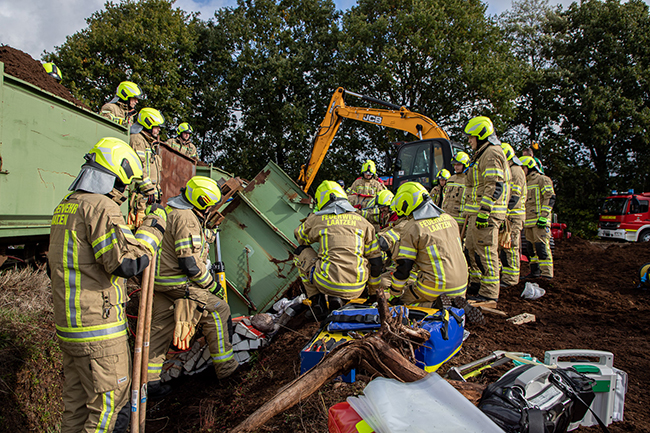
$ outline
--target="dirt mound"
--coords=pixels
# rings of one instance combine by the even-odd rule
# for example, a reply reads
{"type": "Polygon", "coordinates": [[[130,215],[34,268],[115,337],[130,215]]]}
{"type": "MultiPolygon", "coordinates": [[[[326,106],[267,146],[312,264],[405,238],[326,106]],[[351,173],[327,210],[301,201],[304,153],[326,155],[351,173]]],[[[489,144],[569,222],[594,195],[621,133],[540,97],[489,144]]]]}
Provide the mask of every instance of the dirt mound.
{"type": "Polygon", "coordinates": [[[4,63],[5,74],[6,73],[27,82],[53,94],[69,101],[78,106],[88,109],[86,105],[74,97],[66,87],[62,85],[47,73],[40,62],[34,59],[28,54],[3,44],[0,48],[0,62],[4,63]]]}
{"type": "MultiPolygon", "coordinates": [[[[650,292],[636,289],[638,267],[650,261],[650,249],[647,244],[626,244],[594,243],[577,238],[556,242],[555,277],[552,281],[536,280],[548,293],[534,302],[520,297],[526,282],[502,291],[498,307],[510,317],[525,312],[535,314],[538,321],[518,326],[506,322],[506,317],[487,315],[488,323],[482,326],[469,325],[470,336],[459,354],[438,371],[444,375],[449,368],[467,363],[499,350],[527,352],[543,361],[544,351],[559,349],[591,349],[608,351],[614,353],[614,366],[628,372],[629,382],[625,410],[625,421],[609,425],[610,432],[650,432],[650,421],[645,413],[650,402],[650,340],[646,337],[650,325],[650,292]]],[[[236,425],[297,376],[300,362],[299,352],[318,328],[299,317],[288,325],[292,329],[279,334],[270,346],[257,354],[259,360],[243,369],[233,378],[220,382],[208,375],[177,384],[174,391],[167,399],[157,403],[149,417],[153,431],[226,431],[236,425]]],[[[268,422],[263,430],[271,432],[300,431],[327,432],[327,408],[362,390],[369,378],[357,375],[356,384],[329,384],[297,406],[268,422]]],[[[492,370],[487,370],[472,381],[491,384],[513,364],[492,370]]],[[[599,427],[582,428],[576,432],[599,432],[599,427]]],[[[528,274],[528,266],[523,264],[522,275],[528,274]]]]}

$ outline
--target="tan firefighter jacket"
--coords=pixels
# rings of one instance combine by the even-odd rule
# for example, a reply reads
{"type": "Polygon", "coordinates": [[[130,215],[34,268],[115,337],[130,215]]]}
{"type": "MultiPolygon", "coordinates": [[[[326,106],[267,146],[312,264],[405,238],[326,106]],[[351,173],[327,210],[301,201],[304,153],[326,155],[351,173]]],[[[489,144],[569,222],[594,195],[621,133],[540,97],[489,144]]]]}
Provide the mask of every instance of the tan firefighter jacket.
{"type": "Polygon", "coordinates": [[[411,218],[402,217],[396,221],[394,225],[381,231],[377,236],[380,249],[386,253],[393,261],[397,258],[399,242],[401,234],[406,224],[411,218]]]}
{"type": "Polygon", "coordinates": [[[456,173],[449,178],[445,186],[443,201],[441,206],[443,210],[454,218],[459,225],[464,224],[464,219],[461,215],[463,209],[465,197],[465,190],[466,174],[464,173],[456,173]]]}
{"type": "Polygon", "coordinates": [[[166,222],[158,216],[149,215],[135,235],[126,225],[118,204],[106,195],[77,191],[66,196],[53,212],[48,259],[51,275],[56,331],[62,350],[74,356],[88,355],[101,346],[125,340],[127,336],[125,305],[127,298],[125,279],[114,273],[118,273],[129,277],[134,276],[144,268],[143,255],[151,259],[153,251],[158,248],[166,222]]]}
{"type": "Polygon", "coordinates": [[[192,283],[197,286],[208,290],[218,296],[224,296],[218,292],[219,288],[206,264],[209,250],[209,245],[206,239],[206,231],[201,221],[193,209],[179,209],[168,206],[167,228],[161,244],[161,248],[158,258],[158,266],[155,281],[155,290],[164,290],[192,283]]]}
{"type": "Polygon", "coordinates": [[[551,221],[550,216],[555,200],[555,194],[552,181],[549,177],[541,174],[535,170],[529,170],[526,180],[527,186],[527,196],[525,208],[526,212],[524,227],[529,228],[535,226],[539,217],[544,217],[548,219],[547,224],[550,225],[551,221]]]}
{"type": "Polygon", "coordinates": [[[100,110],[100,114],[104,117],[109,119],[114,122],[127,127],[133,124],[133,120],[138,110],[131,110],[130,112],[126,103],[118,101],[114,103],[107,103],[102,106],[100,110]]]}
{"type": "Polygon", "coordinates": [[[523,168],[511,162],[510,167],[512,176],[511,177],[510,186],[511,194],[510,201],[513,202],[517,197],[517,201],[511,209],[511,205],[509,203],[507,216],[510,221],[520,221],[522,224],[525,220],[526,206],[527,186],[525,173],[524,173],[523,168]]]}
{"type": "Polygon", "coordinates": [[[176,150],[189,157],[194,159],[198,158],[198,154],[196,146],[189,140],[185,141],[184,142],[180,136],[179,137],[173,138],[168,139],[166,143],[171,147],[176,150]]]}
{"type": "Polygon", "coordinates": [[[443,187],[440,186],[442,185],[435,185],[429,193],[433,201],[433,203],[440,207],[442,206],[444,191],[443,187]]]}
{"type": "Polygon", "coordinates": [[[501,147],[487,142],[475,153],[471,159],[466,183],[465,200],[463,215],[474,215],[481,211],[498,217],[505,218],[510,193],[508,187],[511,176],[509,164],[501,147]]]}
{"type": "Polygon", "coordinates": [[[141,131],[140,133],[131,135],[130,140],[130,145],[137,153],[143,165],[143,178],[137,185],[140,191],[145,192],[154,189],[158,197],[161,195],[160,179],[162,168],[162,159],[159,153],[159,149],[158,142],[155,138],[145,131],[141,131]]]}
{"type": "Polygon", "coordinates": [[[397,268],[392,277],[392,290],[398,292],[403,289],[413,265],[417,265],[419,270],[416,283],[416,289],[429,298],[435,298],[441,295],[456,296],[462,295],[466,289],[468,274],[468,268],[459,237],[459,228],[455,220],[450,215],[442,213],[439,217],[419,220],[409,219],[401,231],[398,254],[396,259],[397,268]]]}
{"type": "Polygon", "coordinates": [[[376,196],[377,193],[385,189],[385,186],[381,182],[374,178],[366,179],[363,176],[354,181],[354,183],[347,189],[348,199],[351,204],[356,207],[364,208],[372,198],[376,196]]]}
{"type": "Polygon", "coordinates": [[[380,280],[380,270],[370,278],[368,259],[380,258],[381,254],[372,225],[360,215],[354,212],[348,212],[337,215],[333,214],[326,214],[322,215],[312,214],[294,231],[294,235],[301,245],[309,245],[319,242],[318,256],[313,273],[313,283],[343,294],[363,289],[367,281],[372,285],[378,285],[380,280]]]}

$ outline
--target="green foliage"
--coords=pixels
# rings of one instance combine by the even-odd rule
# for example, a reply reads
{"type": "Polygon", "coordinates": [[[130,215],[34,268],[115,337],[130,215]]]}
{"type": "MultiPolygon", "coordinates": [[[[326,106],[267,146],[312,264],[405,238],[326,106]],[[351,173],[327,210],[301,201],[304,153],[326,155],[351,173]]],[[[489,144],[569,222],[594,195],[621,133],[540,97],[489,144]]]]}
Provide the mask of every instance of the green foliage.
{"type": "Polygon", "coordinates": [[[188,118],[194,112],[190,102],[193,90],[191,78],[197,72],[191,58],[196,50],[199,34],[203,24],[193,15],[173,7],[174,0],[124,0],[118,4],[107,2],[103,11],[95,12],[87,21],[88,27],[66,39],[65,43],[56,49],[56,54],[47,54],[45,58],[56,63],[65,71],[63,84],[67,86],[75,96],[83,101],[96,111],[113,97],[120,81],[129,80],[138,84],[146,94],[146,100],[140,102],[138,108],[149,106],[160,110],[165,117],[168,125],[175,125],[188,118]]]}

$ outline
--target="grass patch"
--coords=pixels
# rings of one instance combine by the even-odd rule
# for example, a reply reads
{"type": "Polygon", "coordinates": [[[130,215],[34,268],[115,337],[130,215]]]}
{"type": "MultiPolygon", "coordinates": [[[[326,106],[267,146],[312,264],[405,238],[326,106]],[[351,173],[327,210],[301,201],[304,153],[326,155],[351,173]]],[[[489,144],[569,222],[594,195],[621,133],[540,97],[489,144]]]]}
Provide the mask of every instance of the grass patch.
{"type": "Polygon", "coordinates": [[[2,412],[0,419],[0,431],[60,432],[61,415],[63,408],[61,396],[63,384],[62,355],[56,341],[50,281],[43,269],[22,268],[0,271],[0,405],[2,412]]]}

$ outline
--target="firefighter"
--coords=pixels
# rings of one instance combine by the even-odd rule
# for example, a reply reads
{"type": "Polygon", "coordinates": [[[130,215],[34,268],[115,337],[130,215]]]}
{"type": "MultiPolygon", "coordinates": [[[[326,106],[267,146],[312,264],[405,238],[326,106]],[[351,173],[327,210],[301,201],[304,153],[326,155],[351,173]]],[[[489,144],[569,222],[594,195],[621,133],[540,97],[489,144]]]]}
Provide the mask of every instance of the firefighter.
{"type": "Polygon", "coordinates": [[[371,160],[367,160],[362,167],[362,177],[356,179],[347,192],[349,201],[355,208],[360,209],[367,207],[367,203],[379,192],[385,189],[385,186],[378,179],[375,163],[371,160]]]}
{"type": "Polygon", "coordinates": [[[393,199],[393,193],[386,189],[381,191],[370,201],[366,207],[357,211],[361,215],[371,223],[375,229],[376,234],[377,233],[388,226],[390,222],[397,220],[397,215],[391,210],[390,205],[393,199]]]}
{"type": "Polygon", "coordinates": [[[442,204],[442,209],[453,217],[458,224],[460,230],[464,223],[464,219],[461,215],[464,203],[465,193],[466,172],[470,159],[469,155],[464,152],[458,152],[451,160],[455,173],[448,180],[446,184],[442,204]]]}
{"type": "Polygon", "coordinates": [[[392,205],[395,212],[401,216],[405,216],[408,220],[401,230],[399,241],[399,250],[395,261],[397,266],[392,276],[390,294],[392,301],[398,296],[403,303],[409,305],[415,304],[430,307],[441,294],[451,297],[463,297],[466,291],[468,275],[467,264],[462,248],[457,224],[453,217],[445,213],[433,203],[430,196],[422,185],[416,182],[406,182],[398,188],[392,205]],[[415,284],[405,285],[413,267],[417,265],[417,276],[415,284]]]}
{"type": "Polygon", "coordinates": [[[197,147],[191,142],[191,135],[193,132],[193,128],[186,122],[179,124],[177,131],[177,138],[170,138],[167,142],[168,145],[191,158],[196,159],[198,158],[197,147]]]}
{"type": "Polygon", "coordinates": [[[151,108],[143,108],[138,114],[136,124],[131,127],[130,144],[138,155],[142,163],[144,175],[142,180],[135,183],[129,202],[129,223],[137,227],[141,222],[147,206],[153,203],[159,203],[162,195],[160,184],[162,165],[162,159],[159,153],[159,136],[161,127],[164,123],[164,118],[158,110],[151,108]]]}
{"type": "Polygon", "coordinates": [[[111,101],[103,105],[100,110],[100,114],[105,117],[118,124],[129,127],[134,123],[134,119],[137,113],[136,107],[138,100],[143,97],[143,93],[138,85],[129,81],[124,81],[119,84],[116,91],[116,94],[111,101]]]}
{"type": "Polygon", "coordinates": [[[324,181],[317,189],[315,195],[318,210],[312,214],[293,232],[300,245],[294,252],[298,269],[308,298],[310,299],[314,317],[319,321],[325,318],[329,310],[338,309],[343,305],[343,301],[359,297],[367,283],[369,291],[374,292],[379,285],[382,264],[381,255],[372,225],[356,211],[348,201],[345,193],[338,183],[331,181],[324,181]],[[320,243],[318,254],[310,245],[314,243],[320,243]],[[329,296],[329,309],[325,296],[329,296]]]}
{"type": "Polygon", "coordinates": [[[526,177],[527,193],[525,206],[526,214],[524,225],[526,241],[526,254],[530,262],[530,273],[524,278],[534,278],[541,277],[549,279],[553,279],[553,264],[550,246],[550,216],[556,197],[551,179],[542,174],[534,158],[529,156],[522,156],[521,160],[526,177]]]}
{"type": "Polygon", "coordinates": [[[126,225],[119,206],[125,201],[124,190],[133,180],[142,176],[142,166],[135,152],[124,142],[116,138],[103,138],[86,155],[86,162],[70,188],[72,192],[65,197],[53,212],[48,259],[48,268],[50,272],[57,337],[62,351],[65,380],[63,391],[64,409],[61,432],[125,432],[128,425],[130,416],[129,393],[131,381],[131,362],[128,340],[125,306],[127,300],[126,279],[141,273],[150,263],[153,252],[158,247],[166,227],[166,214],[161,206],[154,206],[135,235],[126,225]]]}
{"type": "Polygon", "coordinates": [[[507,143],[502,143],[501,146],[508,161],[511,171],[510,192],[511,192],[508,204],[508,210],[506,215],[507,227],[510,233],[510,248],[505,248],[499,244],[499,255],[502,267],[501,272],[501,279],[500,286],[503,288],[518,284],[520,272],[520,240],[525,218],[526,186],[526,177],[522,168],[522,163],[515,154],[511,145],[507,143]]]}
{"type": "Polygon", "coordinates": [[[538,143],[533,143],[533,146],[525,148],[522,152],[522,156],[528,156],[533,157],[541,174],[544,174],[544,170],[543,166],[541,162],[538,158],[534,156],[534,152],[533,148],[538,149],[539,147],[538,143]]]}
{"type": "Polygon", "coordinates": [[[445,168],[444,168],[438,172],[438,176],[435,177],[438,182],[438,184],[432,188],[429,194],[433,200],[433,204],[434,204],[440,208],[442,208],[442,203],[444,199],[445,193],[445,187],[447,184],[447,180],[451,177],[451,173],[445,168]]]}
{"type": "Polygon", "coordinates": [[[148,370],[149,391],[154,397],[160,397],[171,389],[169,385],[160,383],[161,369],[171,342],[180,349],[187,349],[197,326],[200,326],[209,348],[217,378],[221,379],[230,376],[238,366],[232,351],[231,314],[227,302],[223,300],[224,290],[215,280],[208,263],[209,246],[206,240],[206,218],[209,208],[221,201],[221,192],[215,180],[203,176],[193,176],[179,194],[167,201],[168,225],[161,245],[154,286],[155,294],[152,312],[151,343],[148,370]]]}
{"type": "Polygon", "coordinates": [[[487,301],[496,301],[499,295],[500,281],[498,255],[498,238],[499,228],[505,219],[509,197],[508,183],[510,179],[510,169],[490,119],[482,115],[469,120],[464,130],[474,154],[470,160],[465,197],[465,205],[463,215],[468,217],[467,227],[466,252],[471,268],[480,272],[480,284],[476,281],[477,273],[470,285],[469,299],[482,302],[487,301]]]}
{"type": "Polygon", "coordinates": [[[55,79],[59,82],[62,80],[62,73],[60,69],[53,63],[52,62],[48,62],[43,64],[43,66],[46,72],[55,79]]]}

